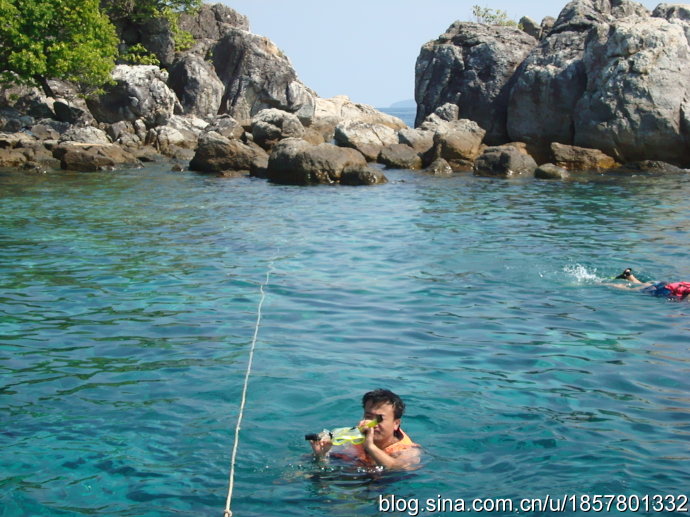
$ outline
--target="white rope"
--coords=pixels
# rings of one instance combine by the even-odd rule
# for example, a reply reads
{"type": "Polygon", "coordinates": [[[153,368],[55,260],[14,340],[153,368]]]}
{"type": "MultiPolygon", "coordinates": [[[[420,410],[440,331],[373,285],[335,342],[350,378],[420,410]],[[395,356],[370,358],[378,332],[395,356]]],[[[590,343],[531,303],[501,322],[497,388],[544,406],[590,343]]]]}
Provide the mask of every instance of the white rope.
{"type": "Polygon", "coordinates": [[[265,298],[264,288],[268,285],[271,272],[273,268],[273,262],[271,262],[267,271],[265,281],[260,286],[260,300],[258,305],[256,321],[253,338],[251,344],[248,362],[244,382],[241,401],[234,438],[234,443],[232,451],[231,464],[229,479],[229,485],[224,517],[232,517],[232,512],[230,508],[234,486],[235,465],[237,452],[239,443],[239,436],[246,400],[248,385],[252,367],[255,347],[261,322],[262,308],[265,298]]]}

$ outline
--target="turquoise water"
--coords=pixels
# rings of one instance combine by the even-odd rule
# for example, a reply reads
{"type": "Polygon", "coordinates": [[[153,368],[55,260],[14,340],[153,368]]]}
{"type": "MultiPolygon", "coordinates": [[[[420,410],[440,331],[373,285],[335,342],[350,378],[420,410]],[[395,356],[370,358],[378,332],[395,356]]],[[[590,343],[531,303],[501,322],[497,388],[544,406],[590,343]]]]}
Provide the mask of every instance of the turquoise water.
{"type": "Polygon", "coordinates": [[[690,306],[606,287],[601,281],[632,265],[644,279],[689,279],[690,177],[595,178],[592,182],[499,181],[462,175],[441,179],[407,171],[386,171],[391,183],[371,188],[275,186],[257,179],[221,179],[154,168],[119,173],[47,174],[0,173],[0,416],[0,516],[221,516],[225,502],[233,434],[262,285],[268,279],[238,453],[233,509],[236,516],[379,516],[379,495],[416,498],[530,498],[576,494],[685,494],[690,481],[690,306]],[[386,386],[401,394],[409,407],[403,426],[425,449],[424,468],[408,474],[370,474],[312,464],[303,434],[358,421],[363,391],[386,386]]]}

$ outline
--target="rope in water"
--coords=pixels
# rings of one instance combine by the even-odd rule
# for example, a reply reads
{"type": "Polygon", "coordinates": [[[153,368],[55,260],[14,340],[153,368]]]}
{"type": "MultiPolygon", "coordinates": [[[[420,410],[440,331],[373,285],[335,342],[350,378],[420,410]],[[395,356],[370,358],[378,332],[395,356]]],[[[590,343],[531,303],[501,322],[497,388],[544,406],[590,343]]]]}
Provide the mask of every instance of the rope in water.
{"type": "Polygon", "coordinates": [[[267,271],[265,280],[260,286],[260,299],[257,310],[257,317],[252,341],[251,343],[249,357],[244,382],[241,401],[234,437],[234,443],[232,451],[230,472],[229,477],[229,484],[224,517],[232,517],[231,503],[234,486],[234,481],[236,457],[239,443],[239,436],[246,400],[248,385],[252,367],[255,347],[261,322],[262,312],[262,308],[265,298],[265,293],[264,288],[268,286],[271,272],[273,268],[273,262],[271,262],[267,271]]]}

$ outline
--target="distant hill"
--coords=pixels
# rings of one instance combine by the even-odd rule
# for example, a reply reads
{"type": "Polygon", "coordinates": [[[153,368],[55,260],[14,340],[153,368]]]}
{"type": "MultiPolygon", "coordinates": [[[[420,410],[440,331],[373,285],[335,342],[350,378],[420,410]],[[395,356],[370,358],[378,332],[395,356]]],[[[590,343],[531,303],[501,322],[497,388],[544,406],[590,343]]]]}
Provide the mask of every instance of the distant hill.
{"type": "Polygon", "coordinates": [[[406,100],[400,101],[394,103],[389,106],[391,108],[416,108],[416,103],[414,99],[410,99],[406,100]]]}

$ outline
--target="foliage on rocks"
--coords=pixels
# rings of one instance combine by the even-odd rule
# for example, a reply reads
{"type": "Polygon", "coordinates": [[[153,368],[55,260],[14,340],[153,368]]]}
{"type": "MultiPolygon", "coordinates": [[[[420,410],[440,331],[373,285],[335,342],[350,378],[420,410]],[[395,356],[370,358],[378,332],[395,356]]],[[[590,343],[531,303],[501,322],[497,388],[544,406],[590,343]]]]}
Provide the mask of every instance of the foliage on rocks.
{"type": "Polygon", "coordinates": [[[117,51],[117,41],[114,27],[99,8],[98,0],[0,0],[0,82],[40,85],[48,95],[52,94],[47,78],[63,79],[77,83],[86,91],[99,87],[109,82],[117,51]]]}

